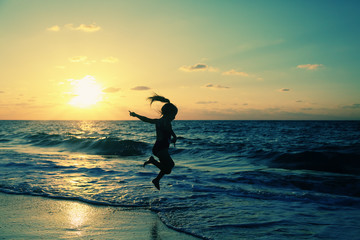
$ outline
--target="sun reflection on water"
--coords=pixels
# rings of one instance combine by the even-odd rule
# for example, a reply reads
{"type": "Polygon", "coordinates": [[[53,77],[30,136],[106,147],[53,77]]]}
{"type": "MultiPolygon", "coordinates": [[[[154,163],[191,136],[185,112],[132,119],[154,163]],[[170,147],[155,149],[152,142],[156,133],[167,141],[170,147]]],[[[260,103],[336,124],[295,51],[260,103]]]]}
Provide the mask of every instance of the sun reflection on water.
{"type": "Polygon", "coordinates": [[[86,223],[89,221],[90,209],[87,205],[75,202],[69,205],[68,204],[67,213],[69,226],[68,230],[77,235],[77,236],[81,236],[83,231],[86,226],[86,223]]]}

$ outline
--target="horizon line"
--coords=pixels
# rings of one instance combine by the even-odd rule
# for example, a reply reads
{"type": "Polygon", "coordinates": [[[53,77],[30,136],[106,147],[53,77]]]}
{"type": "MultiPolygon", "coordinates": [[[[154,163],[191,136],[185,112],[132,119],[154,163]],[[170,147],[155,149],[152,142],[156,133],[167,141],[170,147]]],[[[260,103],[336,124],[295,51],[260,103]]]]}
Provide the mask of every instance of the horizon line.
{"type": "MultiPolygon", "coordinates": [[[[182,119],[176,120],[176,119],[173,121],[360,121],[360,119],[182,119]]],[[[61,119],[28,119],[0,119],[0,121],[140,121],[136,119],[129,119],[107,120],[103,120],[95,119],[97,120],[91,119],[65,119],[59,120],[61,119]]]]}

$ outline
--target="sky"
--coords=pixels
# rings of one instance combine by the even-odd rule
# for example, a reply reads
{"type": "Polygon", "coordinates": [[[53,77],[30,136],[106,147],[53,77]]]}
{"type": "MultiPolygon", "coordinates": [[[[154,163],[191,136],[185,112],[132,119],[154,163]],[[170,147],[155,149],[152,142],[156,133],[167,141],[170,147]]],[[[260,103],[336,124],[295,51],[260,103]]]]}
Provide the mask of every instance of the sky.
{"type": "Polygon", "coordinates": [[[146,98],[155,93],[166,97],[179,108],[177,119],[188,120],[360,120],[360,80],[359,76],[360,50],[360,28],[359,1],[325,0],[260,1],[166,0],[142,1],[46,0],[0,0],[0,120],[130,120],[128,109],[152,118],[159,117],[160,103],[150,105],[146,98]]]}

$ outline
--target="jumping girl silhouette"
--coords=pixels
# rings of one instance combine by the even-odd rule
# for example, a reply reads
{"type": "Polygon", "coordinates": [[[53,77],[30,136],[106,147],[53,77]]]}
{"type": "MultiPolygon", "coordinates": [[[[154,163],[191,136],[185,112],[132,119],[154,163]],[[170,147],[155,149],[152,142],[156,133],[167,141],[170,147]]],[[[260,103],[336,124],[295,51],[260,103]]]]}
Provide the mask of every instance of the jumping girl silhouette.
{"type": "Polygon", "coordinates": [[[175,145],[177,138],[172,128],[171,122],[174,120],[178,110],[176,106],[170,102],[170,100],[162,96],[156,94],[153,96],[148,98],[150,101],[150,105],[155,101],[163,102],[165,103],[161,109],[161,118],[157,119],[151,119],[144,116],[139,115],[134,112],[129,111],[131,117],[135,117],[143,121],[148,123],[155,124],[156,130],[156,141],[153,147],[152,151],[155,156],[159,158],[158,162],[152,155],[148,161],[144,162],[144,167],[148,164],[152,164],[159,168],[160,172],[156,178],[151,181],[159,191],[160,189],[160,179],[166,174],[170,174],[172,169],[175,165],[174,162],[170,156],[168,150],[171,142],[175,145]],[[171,136],[173,137],[171,140],[171,136]]]}

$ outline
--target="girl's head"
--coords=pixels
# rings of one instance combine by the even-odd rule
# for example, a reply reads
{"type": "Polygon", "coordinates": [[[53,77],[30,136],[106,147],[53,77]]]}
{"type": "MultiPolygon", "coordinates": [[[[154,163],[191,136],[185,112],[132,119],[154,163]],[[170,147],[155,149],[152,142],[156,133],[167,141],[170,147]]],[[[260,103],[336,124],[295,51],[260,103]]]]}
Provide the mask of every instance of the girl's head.
{"type": "Polygon", "coordinates": [[[154,96],[148,98],[149,101],[150,99],[150,105],[155,101],[163,102],[165,103],[163,107],[161,109],[161,115],[165,117],[170,117],[168,118],[174,119],[178,111],[177,107],[174,104],[170,103],[170,100],[162,96],[160,96],[156,94],[154,94],[154,96]]]}

